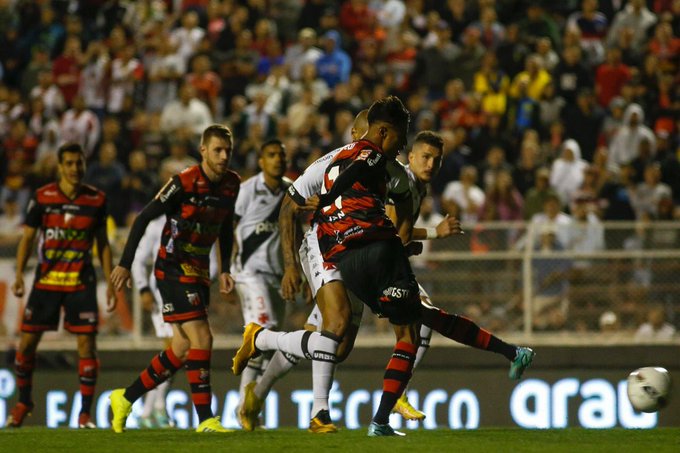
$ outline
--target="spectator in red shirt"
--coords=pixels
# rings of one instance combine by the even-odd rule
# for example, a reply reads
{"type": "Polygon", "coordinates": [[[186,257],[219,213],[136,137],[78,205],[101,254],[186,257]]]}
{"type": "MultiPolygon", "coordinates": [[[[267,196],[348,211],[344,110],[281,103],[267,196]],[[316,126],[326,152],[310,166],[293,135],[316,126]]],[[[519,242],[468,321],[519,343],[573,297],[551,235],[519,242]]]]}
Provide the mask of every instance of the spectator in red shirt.
{"type": "Polygon", "coordinates": [[[611,48],[607,50],[606,61],[597,68],[596,75],[595,86],[599,104],[604,107],[608,106],[610,101],[615,97],[619,95],[624,84],[630,80],[631,76],[630,68],[621,62],[621,51],[617,48],[611,48]]]}
{"type": "Polygon", "coordinates": [[[375,14],[368,6],[367,0],[349,0],[342,5],[340,13],[340,25],[342,29],[352,37],[355,41],[359,42],[364,39],[371,37],[375,37],[374,35],[376,24],[376,18],[375,14]]]}
{"type": "Polygon", "coordinates": [[[76,36],[69,36],[66,40],[63,53],[53,61],[52,70],[55,82],[58,85],[67,104],[70,105],[78,92],[80,77],[80,69],[82,56],[80,39],[76,36]]]}
{"type": "Polygon", "coordinates": [[[212,113],[215,115],[217,107],[218,99],[221,88],[221,82],[219,76],[211,68],[211,63],[208,55],[199,55],[192,61],[192,72],[186,75],[186,81],[194,87],[196,91],[196,96],[210,107],[212,113]]]}

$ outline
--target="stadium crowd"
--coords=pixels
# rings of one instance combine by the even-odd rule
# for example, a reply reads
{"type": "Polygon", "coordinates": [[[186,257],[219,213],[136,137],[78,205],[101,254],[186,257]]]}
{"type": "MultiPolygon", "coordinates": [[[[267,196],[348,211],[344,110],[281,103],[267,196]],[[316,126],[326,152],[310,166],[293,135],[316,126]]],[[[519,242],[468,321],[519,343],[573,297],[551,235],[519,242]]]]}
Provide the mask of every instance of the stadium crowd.
{"type": "MultiPolygon", "coordinates": [[[[2,231],[18,233],[22,213],[32,191],[55,178],[57,146],[70,141],[81,143],[88,155],[86,181],[108,193],[111,214],[117,226],[127,226],[170,176],[198,162],[197,137],[214,121],[230,125],[236,137],[231,166],[245,179],[257,171],[257,148],[272,136],[284,141],[293,179],[315,158],[350,141],[350,127],[355,114],[375,100],[394,93],[404,101],[414,120],[409,137],[426,128],[440,132],[445,140],[444,163],[432,186],[431,209],[469,222],[530,220],[564,224],[577,220],[588,224],[583,235],[557,236],[561,248],[585,251],[604,248],[597,225],[602,220],[668,220],[680,218],[680,93],[678,59],[680,55],[680,0],[568,0],[557,2],[530,0],[124,0],[1,0],[0,5],[0,201],[2,231]]],[[[677,246],[680,238],[665,238],[659,246],[677,246]]],[[[636,247],[621,240],[614,247],[636,247]]]]}

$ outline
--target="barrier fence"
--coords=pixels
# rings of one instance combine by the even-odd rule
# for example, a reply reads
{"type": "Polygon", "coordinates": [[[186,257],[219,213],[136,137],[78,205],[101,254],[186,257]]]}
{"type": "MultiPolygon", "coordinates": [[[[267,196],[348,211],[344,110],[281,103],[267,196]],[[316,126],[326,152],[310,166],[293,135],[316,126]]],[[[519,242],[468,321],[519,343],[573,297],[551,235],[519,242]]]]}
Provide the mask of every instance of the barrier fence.
{"type": "MultiPolygon", "coordinates": [[[[568,224],[483,223],[463,226],[466,234],[429,242],[420,256],[412,258],[413,267],[419,281],[428,292],[434,304],[450,312],[466,315],[491,331],[526,342],[554,342],[568,344],[606,341],[624,343],[678,341],[669,329],[680,326],[680,222],[574,222],[568,224]],[[662,318],[668,325],[664,334],[637,331],[649,317],[662,318]]],[[[134,291],[127,291],[119,297],[119,308],[111,315],[102,310],[101,337],[105,347],[144,348],[155,341],[148,313],[143,310],[134,291]]],[[[14,277],[16,243],[5,244],[0,249],[0,337],[10,342],[15,339],[24,301],[14,297],[10,290],[14,277]]],[[[235,342],[243,324],[236,295],[222,301],[213,284],[210,314],[218,344],[225,345],[235,342]]],[[[302,297],[290,306],[285,328],[296,328],[303,323],[310,308],[302,297]]],[[[367,312],[364,313],[363,336],[383,333],[389,338],[390,327],[367,312]]],[[[58,348],[73,341],[62,332],[46,335],[43,348],[58,348]]],[[[118,230],[113,240],[114,252],[118,255],[127,236],[125,230],[118,230]]],[[[100,279],[98,292],[100,305],[104,304],[104,285],[100,279]]],[[[31,284],[33,268],[26,272],[26,284],[31,284]]]]}

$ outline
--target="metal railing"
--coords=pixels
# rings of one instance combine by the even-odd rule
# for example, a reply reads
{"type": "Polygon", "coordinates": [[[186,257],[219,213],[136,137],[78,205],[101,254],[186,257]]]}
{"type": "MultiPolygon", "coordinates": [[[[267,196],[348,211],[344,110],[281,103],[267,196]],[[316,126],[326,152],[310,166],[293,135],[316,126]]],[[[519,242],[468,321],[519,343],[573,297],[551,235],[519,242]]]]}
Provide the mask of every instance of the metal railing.
{"type": "MultiPolygon", "coordinates": [[[[580,222],[568,226],[494,222],[463,226],[466,234],[430,242],[423,254],[412,261],[415,274],[435,305],[450,312],[467,316],[483,327],[511,340],[547,344],[585,344],[653,342],[678,342],[678,336],[637,334],[638,328],[650,317],[660,313],[671,326],[680,327],[680,222],[617,222],[596,224],[593,229],[580,222]],[[547,244],[549,235],[556,237],[560,244],[552,247],[547,244]]],[[[103,313],[100,345],[105,349],[155,347],[159,341],[154,337],[148,314],[142,309],[135,291],[128,291],[119,301],[120,308],[110,316],[103,313]]],[[[14,277],[14,247],[4,247],[0,252],[0,335],[10,342],[15,340],[23,301],[17,301],[9,290],[14,277]]],[[[218,346],[229,347],[236,345],[243,323],[236,294],[230,301],[222,302],[214,287],[210,317],[218,346]]],[[[366,311],[358,345],[365,338],[374,344],[382,338],[387,344],[393,341],[389,327],[366,311]]],[[[289,307],[290,316],[284,328],[297,328],[304,322],[309,306],[301,300],[289,307]]],[[[44,348],[72,347],[73,340],[63,332],[46,335],[44,348]]],[[[103,304],[103,285],[100,281],[99,298],[103,304]]],[[[121,230],[117,236],[124,239],[126,233],[121,230]]],[[[32,269],[26,272],[28,285],[32,269]]]]}

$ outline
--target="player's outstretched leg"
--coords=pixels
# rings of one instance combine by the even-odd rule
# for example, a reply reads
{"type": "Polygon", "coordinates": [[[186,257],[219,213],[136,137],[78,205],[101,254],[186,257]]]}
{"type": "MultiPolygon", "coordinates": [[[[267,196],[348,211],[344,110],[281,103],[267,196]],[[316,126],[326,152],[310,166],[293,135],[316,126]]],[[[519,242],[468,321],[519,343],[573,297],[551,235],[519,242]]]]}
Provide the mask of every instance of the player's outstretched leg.
{"type": "Polygon", "coordinates": [[[433,307],[422,306],[422,322],[446,337],[455,341],[472,347],[497,353],[506,357],[511,363],[509,374],[510,379],[519,379],[524,371],[531,363],[535,354],[531,349],[507,343],[479,326],[471,320],[463,316],[448,313],[443,310],[433,307]]]}
{"type": "Polygon", "coordinates": [[[517,352],[515,357],[512,361],[510,367],[508,375],[510,379],[516,380],[520,379],[523,373],[531,364],[536,353],[531,348],[525,347],[517,347],[517,352]]]}
{"type": "Polygon", "coordinates": [[[113,416],[112,425],[114,432],[119,433],[124,432],[126,420],[131,410],[133,403],[144,394],[166,380],[176,372],[183,364],[183,363],[174,353],[170,347],[153,358],[150,365],[139,376],[131,385],[124,389],[118,389],[113,391],[110,397],[113,416]]]}

